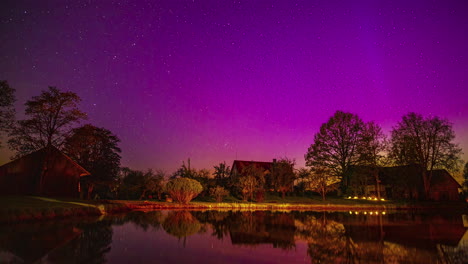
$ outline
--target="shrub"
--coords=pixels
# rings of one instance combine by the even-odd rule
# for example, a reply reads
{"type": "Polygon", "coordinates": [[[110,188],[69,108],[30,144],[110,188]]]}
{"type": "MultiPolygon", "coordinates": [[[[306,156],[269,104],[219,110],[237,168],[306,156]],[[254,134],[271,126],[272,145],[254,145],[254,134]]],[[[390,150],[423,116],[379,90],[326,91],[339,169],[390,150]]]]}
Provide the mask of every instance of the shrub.
{"type": "Polygon", "coordinates": [[[177,202],[185,204],[189,203],[189,202],[199,194],[200,194],[203,189],[202,185],[197,181],[192,179],[186,178],[177,178],[168,182],[166,186],[166,192],[177,202]]]}
{"type": "Polygon", "coordinates": [[[225,189],[226,188],[219,186],[214,187],[216,188],[211,188],[210,191],[210,195],[213,196],[218,203],[222,202],[223,198],[229,195],[229,191],[225,189]]]}

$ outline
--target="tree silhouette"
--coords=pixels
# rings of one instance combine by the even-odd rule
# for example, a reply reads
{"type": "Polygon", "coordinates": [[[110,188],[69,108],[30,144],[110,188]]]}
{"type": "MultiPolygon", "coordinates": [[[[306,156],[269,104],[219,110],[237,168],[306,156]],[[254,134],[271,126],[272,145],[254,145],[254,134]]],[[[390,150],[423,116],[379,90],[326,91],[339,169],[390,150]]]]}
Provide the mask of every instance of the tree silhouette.
{"type": "Polygon", "coordinates": [[[450,170],[455,169],[459,166],[461,150],[454,142],[455,134],[449,121],[438,117],[426,118],[419,114],[414,113],[410,113],[402,117],[402,119],[392,131],[391,144],[391,156],[398,165],[417,165],[422,175],[425,197],[429,194],[433,169],[445,169],[450,170]]]}
{"type": "MultiPolygon", "coordinates": [[[[9,86],[7,81],[0,81],[0,132],[8,132],[12,125],[14,120],[15,114],[15,108],[12,106],[15,101],[15,89],[9,86]]],[[[0,148],[1,146],[1,140],[0,142],[0,148]]]]}
{"type": "Polygon", "coordinates": [[[60,148],[70,131],[71,126],[86,118],[86,114],[78,109],[78,104],[81,100],[79,96],[72,92],[63,92],[54,87],[49,87],[48,91],[43,91],[39,96],[35,96],[30,100],[25,103],[26,108],[25,113],[28,119],[18,121],[9,133],[10,138],[8,142],[10,148],[15,151],[17,156],[20,156],[50,145],[60,148]]]}
{"type": "Polygon", "coordinates": [[[324,167],[329,168],[332,174],[341,178],[344,186],[347,187],[349,183],[349,171],[352,165],[358,165],[361,156],[359,152],[359,145],[362,141],[363,133],[365,127],[364,123],[357,115],[340,111],[337,111],[329,120],[320,127],[320,131],[314,136],[314,142],[309,148],[305,156],[306,165],[312,167],[324,167]]]}
{"type": "Polygon", "coordinates": [[[94,182],[107,185],[115,181],[119,171],[120,163],[120,153],[121,151],[117,144],[121,141],[110,131],[104,128],[99,128],[89,124],[87,124],[81,127],[73,129],[70,136],[65,140],[64,147],[64,152],[68,155],[75,161],[91,173],[94,182]]]}
{"type": "Polygon", "coordinates": [[[224,163],[219,163],[219,165],[215,165],[214,168],[215,169],[214,173],[217,184],[222,186],[225,187],[226,187],[227,183],[228,182],[226,182],[230,174],[230,166],[227,166],[225,161],[224,163]]]}
{"type": "Polygon", "coordinates": [[[294,182],[296,178],[296,174],[294,173],[294,169],[295,161],[285,158],[283,158],[273,163],[271,172],[269,176],[271,186],[277,191],[281,192],[283,198],[285,198],[285,193],[291,191],[292,191],[294,182]]]}

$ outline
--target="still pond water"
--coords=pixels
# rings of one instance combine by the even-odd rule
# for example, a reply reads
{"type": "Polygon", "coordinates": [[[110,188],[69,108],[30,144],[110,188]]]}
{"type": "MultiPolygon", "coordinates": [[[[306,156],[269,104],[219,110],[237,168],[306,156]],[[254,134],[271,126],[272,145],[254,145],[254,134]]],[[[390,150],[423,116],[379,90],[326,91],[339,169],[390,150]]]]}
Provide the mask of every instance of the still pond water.
{"type": "Polygon", "coordinates": [[[28,223],[0,226],[0,263],[283,263],[468,263],[468,237],[466,216],[455,214],[448,215],[380,212],[280,212],[258,211],[251,212],[219,211],[153,211],[149,212],[133,212],[125,215],[99,219],[81,219],[34,223],[28,223]]]}

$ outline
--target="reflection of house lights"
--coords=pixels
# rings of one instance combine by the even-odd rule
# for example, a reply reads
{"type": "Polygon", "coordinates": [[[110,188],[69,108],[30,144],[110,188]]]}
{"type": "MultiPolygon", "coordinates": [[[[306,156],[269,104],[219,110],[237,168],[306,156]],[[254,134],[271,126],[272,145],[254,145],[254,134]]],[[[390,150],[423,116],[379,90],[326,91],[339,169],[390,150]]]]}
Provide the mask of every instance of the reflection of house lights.
{"type": "Polygon", "coordinates": [[[358,215],[359,214],[356,210],[355,214],[358,215]]]}
{"type": "Polygon", "coordinates": [[[370,212],[370,215],[373,215],[373,212],[370,212]]]}
{"type": "Polygon", "coordinates": [[[367,213],[368,212],[364,212],[365,216],[367,213]]]}
{"type": "Polygon", "coordinates": [[[387,212],[382,212],[382,215],[385,215],[386,213],[387,212]]]}
{"type": "Polygon", "coordinates": [[[385,199],[383,198],[381,198],[381,201],[385,201],[385,199]]]}

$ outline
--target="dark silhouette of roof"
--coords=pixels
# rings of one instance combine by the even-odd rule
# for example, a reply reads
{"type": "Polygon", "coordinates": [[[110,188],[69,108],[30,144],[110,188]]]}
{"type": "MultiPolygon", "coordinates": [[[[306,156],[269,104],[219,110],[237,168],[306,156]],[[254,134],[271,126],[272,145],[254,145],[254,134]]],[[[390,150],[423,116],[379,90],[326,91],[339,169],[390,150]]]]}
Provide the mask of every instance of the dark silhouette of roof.
{"type": "Polygon", "coordinates": [[[18,158],[0,166],[0,170],[5,167],[7,167],[19,162],[22,160],[33,160],[37,162],[29,162],[28,166],[42,166],[45,161],[45,158],[47,154],[55,154],[63,157],[68,161],[75,167],[82,172],[80,176],[86,176],[91,174],[85,169],[73,160],[68,156],[59,150],[54,146],[48,146],[18,158]]]}
{"type": "Polygon", "coordinates": [[[237,168],[237,170],[241,171],[245,168],[249,166],[253,165],[258,168],[262,168],[262,169],[271,171],[271,170],[273,163],[274,162],[266,162],[254,161],[250,161],[234,160],[232,168],[237,168]]]}
{"type": "Polygon", "coordinates": [[[36,151],[12,161],[0,167],[0,195],[33,195],[56,196],[78,197],[80,192],[80,178],[91,174],[89,172],[55,147],[49,146],[36,151]]]}

